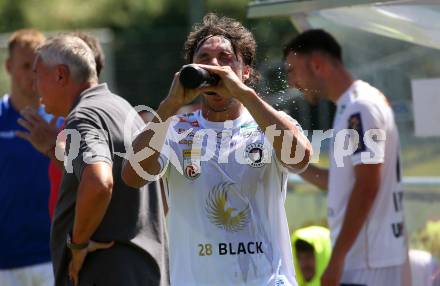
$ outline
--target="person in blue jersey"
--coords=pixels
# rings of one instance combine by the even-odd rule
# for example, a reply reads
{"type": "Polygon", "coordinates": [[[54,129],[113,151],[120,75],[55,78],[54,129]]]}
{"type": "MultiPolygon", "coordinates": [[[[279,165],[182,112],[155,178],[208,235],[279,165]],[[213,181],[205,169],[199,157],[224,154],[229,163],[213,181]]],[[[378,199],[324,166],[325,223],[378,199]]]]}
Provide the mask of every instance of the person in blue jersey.
{"type": "Polygon", "coordinates": [[[34,30],[19,30],[11,35],[8,45],[8,57],[6,61],[6,68],[11,80],[9,93],[0,98],[0,213],[0,286],[30,286],[49,285],[53,284],[53,276],[50,258],[49,244],[50,222],[47,209],[48,208],[49,181],[47,172],[49,163],[49,159],[35,150],[31,144],[17,136],[17,132],[24,131],[23,127],[19,124],[22,119],[20,113],[27,107],[35,108],[44,119],[50,121],[51,117],[40,106],[38,97],[33,90],[33,79],[32,66],[35,56],[36,47],[44,42],[45,38],[43,34],[34,30]]]}

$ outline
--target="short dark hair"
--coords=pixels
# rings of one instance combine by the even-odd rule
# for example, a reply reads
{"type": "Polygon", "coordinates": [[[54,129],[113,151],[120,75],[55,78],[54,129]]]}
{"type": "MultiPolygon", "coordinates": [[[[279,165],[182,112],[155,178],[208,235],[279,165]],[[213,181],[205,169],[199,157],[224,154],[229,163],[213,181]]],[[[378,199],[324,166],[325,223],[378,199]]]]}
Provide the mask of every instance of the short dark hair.
{"type": "Polygon", "coordinates": [[[213,13],[209,13],[204,16],[202,22],[195,25],[188,36],[184,46],[185,59],[187,63],[192,63],[194,55],[203,42],[211,36],[221,36],[229,40],[236,55],[240,54],[245,64],[251,67],[251,71],[249,79],[245,81],[245,84],[250,85],[257,83],[259,79],[259,75],[254,67],[255,63],[256,51],[257,44],[251,32],[242,25],[239,21],[226,17],[220,17],[213,13]]]}
{"type": "Polygon", "coordinates": [[[284,57],[287,57],[290,52],[294,52],[302,54],[309,54],[316,51],[324,52],[333,58],[341,62],[342,62],[342,50],[340,45],[332,35],[325,31],[321,29],[314,29],[303,32],[288,42],[284,49],[284,57]]]}
{"type": "Polygon", "coordinates": [[[300,239],[297,239],[295,243],[295,247],[296,253],[301,252],[310,252],[314,253],[314,249],[313,245],[312,245],[304,240],[300,239]]]}
{"type": "Polygon", "coordinates": [[[102,70],[104,66],[105,60],[105,56],[101,46],[97,38],[87,33],[79,31],[75,31],[77,32],[72,32],[70,35],[77,37],[83,40],[89,47],[92,51],[95,59],[97,76],[99,77],[102,70]]]}

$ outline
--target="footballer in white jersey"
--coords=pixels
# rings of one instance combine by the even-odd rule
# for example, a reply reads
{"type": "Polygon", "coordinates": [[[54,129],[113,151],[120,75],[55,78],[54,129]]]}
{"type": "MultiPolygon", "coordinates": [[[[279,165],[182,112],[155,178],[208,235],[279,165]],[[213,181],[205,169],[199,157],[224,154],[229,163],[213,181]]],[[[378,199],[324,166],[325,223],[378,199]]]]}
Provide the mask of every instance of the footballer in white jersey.
{"type": "Polygon", "coordinates": [[[328,220],[332,239],[333,249],[329,264],[321,279],[321,286],[338,286],[343,284],[385,286],[402,284],[403,265],[407,257],[402,200],[401,170],[399,157],[400,147],[398,133],[392,110],[382,93],[365,82],[354,79],[343,63],[342,48],[332,35],[321,29],[312,29],[299,34],[288,43],[284,51],[288,75],[289,85],[302,91],[306,100],[314,105],[321,100],[329,100],[336,104],[337,108],[331,132],[333,136],[329,154],[330,166],[329,170],[313,165],[300,175],[306,180],[324,190],[328,190],[328,220]]]}
{"type": "Polygon", "coordinates": [[[355,242],[348,253],[346,259],[345,270],[386,267],[404,264],[406,257],[406,244],[404,232],[403,200],[403,188],[401,182],[401,170],[399,156],[400,149],[398,132],[394,120],[393,112],[385,97],[380,91],[363,81],[357,80],[350,87],[339,99],[337,103],[337,109],[333,124],[335,137],[339,132],[349,129],[354,130],[359,134],[359,143],[351,156],[338,156],[337,152],[342,149],[335,145],[334,140],[330,149],[330,162],[328,196],[328,218],[331,231],[332,241],[336,241],[342,226],[349,198],[355,184],[354,166],[361,164],[382,164],[380,187],[369,215],[355,242]],[[367,133],[375,130],[379,130],[383,132],[384,137],[376,139],[367,133]]]}
{"type": "Polygon", "coordinates": [[[123,180],[130,186],[144,185],[150,179],[142,176],[144,172],[154,176],[162,173],[169,203],[170,279],[172,285],[228,285],[232,286],[249,285],[296,286],[288,227],[284,207],[287,182],[287,168],[302,170],[307,167],[312,153],[311,145],[298,123],[284,113],[277,111],[260,97],[250,84],[257,77],[253,66],[256,44],[252,34],[236,20],[207,13],[199,25],[195,25],[185,44],[186,59],[196,71],[203,71],[195,79],[202,79],[201,84],[192,79],[187,86],[181,76],[184,70],[175,74],[169,93],[157,110],[158,119],[139,134],[132,144],[133,152],[128,155],[122,173],[123,180]],[[201,95],[201,109],[195,113],[175,116],[178,109],[201,95]]]}
{"type": "Polygon", "coordinates": [[[169,147],[162,157],[178,158],[178,163],[170,162],[163,178],[168,197],[169,210],[168,219],[168,226],[170,238],[170,271],[171,285],[296,285],[295,281],[287,221],[284,208],[288,171],[277,159],[269,142],[250,114],[246,111],[237,119],[224,122],[212,122],[205,120],[200,111],[193,113],[177,116],[164,148],[169,147]]]}

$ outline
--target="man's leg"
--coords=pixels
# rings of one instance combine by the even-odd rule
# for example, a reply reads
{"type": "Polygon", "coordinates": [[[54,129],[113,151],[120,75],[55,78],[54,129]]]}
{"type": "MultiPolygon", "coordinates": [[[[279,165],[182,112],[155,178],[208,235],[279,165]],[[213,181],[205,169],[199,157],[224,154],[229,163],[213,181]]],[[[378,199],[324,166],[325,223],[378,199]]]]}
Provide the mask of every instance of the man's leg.
{"type": "Polygon", "coordinates": [[[380,268],[372,269],[364,269],[345,271],[343,274],[341,281],[341,285],[345,284],[349,285],[370,286],[402,286],[402,277],[403,265],[399,265],[401,266],[396,266],[380,268]]]}
{"type": "Polygon", "coordinates": [[[79,276],[79,281],[81,286],[142,286],[149,285],[153,286],[160,285],[160,272],[157,264],[151,256],[134,246],[116,243],[113,247],[103,250],[99,250],[88,255],[79,276]]]}

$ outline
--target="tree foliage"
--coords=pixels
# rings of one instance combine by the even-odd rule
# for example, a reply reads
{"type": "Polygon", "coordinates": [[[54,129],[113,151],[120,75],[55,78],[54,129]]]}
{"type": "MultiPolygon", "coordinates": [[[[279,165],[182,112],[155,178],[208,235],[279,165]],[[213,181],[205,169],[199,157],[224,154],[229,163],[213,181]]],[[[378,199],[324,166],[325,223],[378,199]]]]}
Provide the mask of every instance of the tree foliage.
{"type": "Polygon", "coordinates": [[[71,30],[101,28],[110,28],[114,33],[114,69],[116,77],[116,85],[120,94],[128,99],[134,104],[148,104],[155,107],[167,93],[172,75],[183,65],[182,47],[191,25],[207,12],[213,12],[240,20],[255,34],[259,47],[257,59],[260,65],[264,65],[264,71],[269,66],[269,75],[273,74],[265,84],[270,86],[272,90],[280,89],[280,78],[278,73],[272,70],[273,62],[272,58],[279,62],[281,40],[292,27],[287,19],[255,20],[246,19],[246,8],[248,0],[108,0],[13,0],[0,0],[0,32],[10,32],[17,29],[31,27],[46,31],[71,30]]]}

